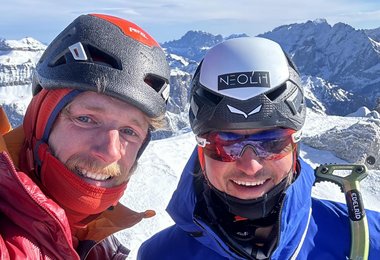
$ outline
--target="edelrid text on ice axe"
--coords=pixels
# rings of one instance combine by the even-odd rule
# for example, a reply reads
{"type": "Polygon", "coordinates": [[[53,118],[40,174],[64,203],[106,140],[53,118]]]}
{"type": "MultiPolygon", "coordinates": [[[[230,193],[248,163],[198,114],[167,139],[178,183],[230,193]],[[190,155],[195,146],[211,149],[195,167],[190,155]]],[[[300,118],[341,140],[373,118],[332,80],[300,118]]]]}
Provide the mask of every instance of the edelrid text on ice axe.
{"type": "Polygon", "coordinates": [[[329,165],[320,165],[315,171],[316,179],[315,183],[324,181],[328,181],[337,184],[345,195],[350,220],[351,232],[351,241],[350,260],[363,260],[368,259],[369,247],[369,235],[367,217],[366,219],[365,210],[360,191],[360,181],[367,177],[367,169],[365,165],[343,165],[331,164],[329,165]],[[338,176],[333,174],[334,171],[343,171],[341,170],[347,171],[351,170],[350,174],[344,177],[338,176]]]}

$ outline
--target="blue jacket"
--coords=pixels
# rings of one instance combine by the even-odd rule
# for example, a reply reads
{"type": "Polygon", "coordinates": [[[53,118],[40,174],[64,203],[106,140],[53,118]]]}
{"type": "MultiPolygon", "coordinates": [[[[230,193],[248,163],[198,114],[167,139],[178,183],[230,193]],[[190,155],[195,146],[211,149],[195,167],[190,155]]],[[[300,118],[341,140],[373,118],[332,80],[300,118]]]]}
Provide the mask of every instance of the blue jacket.
{"type": "MultiPolygon", "coordinates": [[[[335,259],[348,259],[350,253],[351,235],[350,225],[346,205],[330,201],[311,198],[311,191],[315,179],[313,169],[300,159],[301,167],[301,173],[292,185],[287,188],[280,217],[280,231],[278,244],[270,259],[335,259]]],[[[208,260],[215,259],[243,259],[233,252],[209,226],[193,215],[197,200],[193,183],[195,165],[199,162],[196,149],[188,162],[181,177],[179,184],[170,201],[167,210],[174,221],[174,225],[158,233],[142,244],[139,250],[137,258],[142,260],[161,259],[204,259],[208,260]]],[[[370,246],[369,259],[380,259],[380,213],[366,210],[368,220],[370,237],[370,246]]]]}

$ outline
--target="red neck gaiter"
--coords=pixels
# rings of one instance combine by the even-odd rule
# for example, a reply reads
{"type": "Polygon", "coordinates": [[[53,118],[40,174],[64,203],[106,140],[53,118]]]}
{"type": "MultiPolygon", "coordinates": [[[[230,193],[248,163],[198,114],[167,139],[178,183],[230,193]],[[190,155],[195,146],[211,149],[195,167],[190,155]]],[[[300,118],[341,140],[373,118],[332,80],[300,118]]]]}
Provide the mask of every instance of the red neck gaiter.
{"type": "Polygon", "coordinates": [[[94,186],[87,183],[74,173],[67,169],[64,164],[54,157],[49,151],[47,144],[43,143],[38,146],[38,155],[41,162],[40,177],[44,188],[47,194],[65,210],[71,229],[83,227],[105,210],[112,206],[115,206],[125,191],[127,183],[111,188],[107,188],[94,186]]]}

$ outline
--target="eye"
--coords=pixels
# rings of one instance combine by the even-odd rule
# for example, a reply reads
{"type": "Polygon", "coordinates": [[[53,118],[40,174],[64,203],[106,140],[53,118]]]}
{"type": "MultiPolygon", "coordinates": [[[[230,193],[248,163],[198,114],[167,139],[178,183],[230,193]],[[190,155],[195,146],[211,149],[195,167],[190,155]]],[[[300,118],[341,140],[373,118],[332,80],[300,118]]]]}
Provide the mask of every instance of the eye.
{"type": "Polygon", "coordinates": [[[143,141],[145,137],[143,133],[138,131],[139,130],[134,129],[130,127],[126,127],[119,130],[120,132],[121,137],[125,140],[129,142],[133,142],[138,143],[144,142],[143,141]]]}
{"type": "Polygon", "coordinates": [[[90,117],[86,116],[78,116],[74,119],[82,123],[95,123],[94,120],[93,121],[90,117]]]}
{"type": "Polygon", "coordinates": [[[270,148],[268,146],[267,149],[271,149],[273,150],[268,150],[270,155],[265,159],[270,160],[278,160],[284,157],[293,151],[293,146],[291,142],[287,141],[281,141],[283,142],[279,142],[270,148]]]}
{"type": "Polygon", "coordinates": [[[82,127],[86,128],[91,127],[98,126],[99,122],[92,117],[87,115],[70,115],[69,117],[71,121],[72,121],[77,125],[80,127],[82,127]]]}
{"type": "Polygon", "coordinates": [[[122,128],[124,129],[120,129],[120,132],[124,134],[124,135],[131,136],[138,136],[138,134],[131,128],[122,128]]]}
{"type": "Polygon", "coordinates": [[[281,140],[273,140],[263,143],[263,148],[267,151],[271,151],[269,152],[274,153],[278,154],[281,153],[286,152],[290,143],[289,144],[289,140],[283,139],[279,139],[281,140]]]}

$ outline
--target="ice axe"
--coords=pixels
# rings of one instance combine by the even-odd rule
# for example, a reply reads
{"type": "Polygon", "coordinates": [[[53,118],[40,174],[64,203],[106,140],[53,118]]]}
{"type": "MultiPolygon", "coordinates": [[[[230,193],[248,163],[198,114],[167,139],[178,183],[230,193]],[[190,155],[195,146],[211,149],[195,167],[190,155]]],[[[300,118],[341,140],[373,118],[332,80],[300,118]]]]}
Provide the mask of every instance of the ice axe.
{"type": "Polygon", "coordinates": [[[360,191],[360,181],[367,177],[367,169],[365,165],[346,165],[330,164],[328,165],[321,165],[315,170],[316,182],[328,181],[338,185],[345,196],[348,209],[348,213],[350,221],[351,231],[351,241],[350,260],[363,260],[368,259],[369,249],[369,234],[367,218],[365,212],[365,210],[360,191]],[[351,173],[343,177],[332,174],[336,171],[343,171],[351,171],[351,173]]]}

